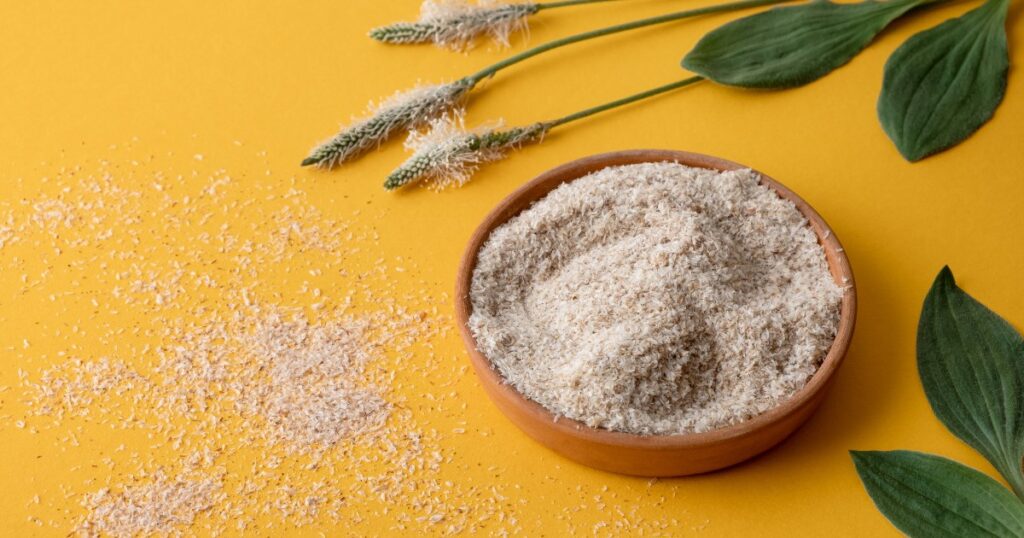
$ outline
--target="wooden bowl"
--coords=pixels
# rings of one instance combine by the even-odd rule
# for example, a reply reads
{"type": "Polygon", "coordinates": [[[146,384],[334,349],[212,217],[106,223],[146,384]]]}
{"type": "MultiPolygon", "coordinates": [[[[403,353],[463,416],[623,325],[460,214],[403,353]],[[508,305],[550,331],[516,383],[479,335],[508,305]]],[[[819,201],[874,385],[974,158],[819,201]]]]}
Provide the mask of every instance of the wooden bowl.
{"type": "Polygon", "coordinates": [[[710,156],[671,150],[634,150],[601,154],[570,162],[542,174],[507,197],[484,219],[471,238],[463,256],[456,280],[456,318],[473,366],[486,392],[501,411],[515,424],[535,440],[568,458],[588,466],[612,472],[643,476],[681,476],[712,471],[739,463],[767,450],[779,443],[806,421],[821,403],[847,351],[854,329],[856,310],[856,295],[851,267],[838,239],[818,213],[794,193],[776,181],[762,174],[762,183],[794,203],[807,219],[825,251],[827,262],[836,283],[845,288],[836,338],[819,369],[802,389],[774,409],[738,424],[702,433],[646,436],[593,428],[565,417],[557,417],[504,382],[503,377],[479,351],[467,324],[472,310],[469,291],[478,251],[493,230],[561,184],[606,167],[646,162],[674,161],[685,165],[724,171],[749,167],[710,156]]]}

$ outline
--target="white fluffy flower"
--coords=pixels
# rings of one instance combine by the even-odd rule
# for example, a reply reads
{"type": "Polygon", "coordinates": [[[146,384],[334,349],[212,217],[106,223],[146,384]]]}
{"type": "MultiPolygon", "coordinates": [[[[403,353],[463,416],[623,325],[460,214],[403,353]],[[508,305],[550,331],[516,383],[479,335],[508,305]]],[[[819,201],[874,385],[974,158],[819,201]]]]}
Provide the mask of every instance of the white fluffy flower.
{"type": "Polygon", "coordinates": [[[410,133],[405,146],[412,151],[413,155],[389,175],[385,183],[385,188],[391,190],[418,181],[429,181],[431,187],[438,189],[463,185],[482,164],[503,158],[509,150],[517,148],[523,144],[540,140],[550,126],[542,123],[505,130],[489,127],[470,131],[465,128],[463,119],[459,114],[431,120],[428,130],[410,133]]]}
{"type": "Polygon", "coordinates": [[[369,34],[372,38],[385,43],[404,44],[433,42],[437,45],[457,50],[465,50],[471,47],[479,37],[487,35],[500,44],[508,47],[510,34],[527,29],[527,18],[538,11],[537,5],[529,2],[507,4],[494,0],[482,0],[474,4],[464,0],[425,0],[422,5],[419,21],[413,22],[402,22],[374,29],[369,34]]]}
{"type": "Polygon", "coordinates": [[[371,108],[367,117],[342,128],[338,134],[314,148],[302,164],[330,168],[343,163],[378,145],[399,130],[415,128],[437,117],[452,111],[459,105],[464,95],[473,88],[473,83],[465,79],[445,84],[421,86],[407,91],[399,92],[371,108]]]}

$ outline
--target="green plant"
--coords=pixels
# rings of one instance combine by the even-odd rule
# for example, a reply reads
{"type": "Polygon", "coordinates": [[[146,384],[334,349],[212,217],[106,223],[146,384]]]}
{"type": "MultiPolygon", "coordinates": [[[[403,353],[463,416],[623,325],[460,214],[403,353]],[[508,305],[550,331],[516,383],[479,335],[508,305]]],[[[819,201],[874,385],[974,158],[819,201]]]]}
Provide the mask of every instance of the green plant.
{"type": "Polygon", "coordinates": [[[575,43],[640,28],[708,14],[719,13],[786,2],[791,0],[742,0],[734,2],[671,13],[589,31],[550,41],[509,57],[451,83],[419,87],[407,92],[401,92],[371,109],[369,116],[343,128],[337,135],[315,147],[302,162],[302,166],[314,165],[329,168],[339,165],[360,155],[368,149],[378,145],[397,132],[415,128],[426,124],[431,120],[454,110],[481,81],[493,77],[500,71],[540,54],[575,43]]]}
{"type": "Polygon", "coordinates": [[[908,451],[876,452],[851,451],[858,474],[879,510],[898,528],[912,537],[1024,536],[1024,477],[1021,466],[1024,455],[1024,339],[1004,320],[958,287],[948,266],[940,272],[925,300],[918,327],[917,346],[918,369],[925,392],[935,414],[952,433],[984,455],[1010,484],[1016,496],[990,477],[946,458],[908,451]]]}
{"type": "Polygon", "coordinates": [[[967,138],[993,116],[1004,95],[1009,65],[1005,24],[1009,0],[989,0],[981,6],[958,18],[952,19],[914,36],[896,50],[886,64],[883,85],[878,104],[878,114],[885,131],[906,159],[915,161],[952,146],[967,138]]]}
{"type": "MultiPolygon", "coordinates": [[[[887,64],[877,112],[883,127],[905,158],[913,162],[961,142],[991,117],[1004,95],[1008,65],[1005,29],[1008,0],[987,0],[981,7],[912,37],[892,55],[887,64]]],[[[798,6],[777,8],[728,23],[704,36],[681,62],[685,68],[718,83],[748,88],[781,89],[807,84],[846,64],[874,39],[889,23],[919,7],[945,0],[869,0],[852,4],[836,4],[824,0],[798,6]]]]}
{"type": "Polygon", "coordinates": [[[720,83],[749,88],[776,89],[800,86],[816,80],[848,62],[865,47],[890,23],[914,7],[931,0],[897,0],[879,1],[870,0],[853,4],[837,4],[827,1],[819,1],[801,5],[774,9],[728,23],[704,36],[682,61],[685,68],[720,83]]]}

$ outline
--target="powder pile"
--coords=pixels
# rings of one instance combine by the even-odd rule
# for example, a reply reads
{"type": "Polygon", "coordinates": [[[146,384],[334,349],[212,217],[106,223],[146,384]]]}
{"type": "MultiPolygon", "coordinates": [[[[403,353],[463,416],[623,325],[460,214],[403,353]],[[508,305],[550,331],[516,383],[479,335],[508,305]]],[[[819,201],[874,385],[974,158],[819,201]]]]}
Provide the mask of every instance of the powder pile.
{"type": "Polygon", "coordinates": [[[668,162],[606,168],[561,186],[494,231],[479,252],[470,290],[473,312],[469,324],[480,350],[516,390],[555,413],[599,428],[641,434],[669,434],[707,431],[740,422],[770,409],[804,386],[820,365],[835,337],[842,291],[830,276],[823,252],[806,220],[794,205],[759,183],[759,176],[750,169],[720,173],[668,162]]]}

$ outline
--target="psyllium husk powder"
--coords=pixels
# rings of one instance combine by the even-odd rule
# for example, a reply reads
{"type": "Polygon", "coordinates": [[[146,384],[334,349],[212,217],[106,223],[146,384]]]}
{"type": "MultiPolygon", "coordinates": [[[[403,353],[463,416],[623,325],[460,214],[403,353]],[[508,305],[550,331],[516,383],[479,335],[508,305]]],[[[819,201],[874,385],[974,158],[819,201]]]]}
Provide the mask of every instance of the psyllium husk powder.
{"type": "Polygon", "coordinates": [[[842,291],[830,274],[823,250],[807,221],[797,208],[760,183],[758,174],[749,170],[719,172],[667,162],[610,167],[562,185],[495,230],[479,251],[470,291],[473,313],[468,323],[478,346],[512,387],[556,414],[604,429],[641,434],[702,432],[741,422],[774,407],[805,385],[822,362],[836,335],[842,291]]]}

